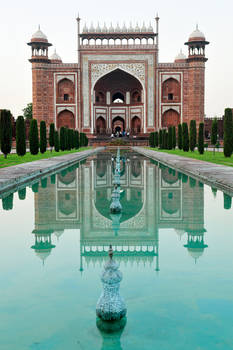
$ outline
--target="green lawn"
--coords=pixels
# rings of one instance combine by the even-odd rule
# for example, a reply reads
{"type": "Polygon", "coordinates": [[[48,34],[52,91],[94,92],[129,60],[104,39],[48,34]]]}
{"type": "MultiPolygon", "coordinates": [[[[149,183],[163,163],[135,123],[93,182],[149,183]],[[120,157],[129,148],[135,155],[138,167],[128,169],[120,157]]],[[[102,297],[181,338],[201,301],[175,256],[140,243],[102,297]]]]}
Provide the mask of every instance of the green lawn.
{"type": "Polygon", "coordinates": [[[16,154],[9,154],[6,159],[4,159],[4,155],[0,154],[0,168],[2,168],[20,164],[34,161],[43,159],[47,159],[53,157],[74,153],[86,150],[92,148],[90,147],[82,147],[77,150],[65,151],[58,151],[60,152],[51,151],[53,152],[47,151],[43,154],[39,153],[36,155],[31,155],[28,151],[26,155],[21,157],[16,154]]]}
{"type": "Polygon", "coordinates": [[[215,156],[213,152],[214,151],[205,151],[203,155],[200,155],[198,151],[196,149],[194,152],[188,151],[190,152],[185,152],[182,150],[177,150],[179,149],[173,150],[163,150],[156,148],[150,148],[150,149],[161,152],[177,155],[189,158],[191,158],[208,162],[229,166],[233,166],[233,157],[228,158],[224,157],[224,153],[222,152],[215,151],[215,156]]]}

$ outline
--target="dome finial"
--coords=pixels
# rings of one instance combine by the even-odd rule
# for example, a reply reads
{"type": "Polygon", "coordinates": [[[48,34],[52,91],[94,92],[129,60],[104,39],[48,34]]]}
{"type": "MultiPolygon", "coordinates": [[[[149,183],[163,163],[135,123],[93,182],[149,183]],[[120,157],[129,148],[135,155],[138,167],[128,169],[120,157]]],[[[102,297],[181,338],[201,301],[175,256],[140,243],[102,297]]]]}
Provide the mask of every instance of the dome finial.
{"type": "Polygon", "coordinates": [[[109,250],[108,254],[110,259],[111,261],[113,257],[113,251],[112,246],[110,243],[109,250]]]}

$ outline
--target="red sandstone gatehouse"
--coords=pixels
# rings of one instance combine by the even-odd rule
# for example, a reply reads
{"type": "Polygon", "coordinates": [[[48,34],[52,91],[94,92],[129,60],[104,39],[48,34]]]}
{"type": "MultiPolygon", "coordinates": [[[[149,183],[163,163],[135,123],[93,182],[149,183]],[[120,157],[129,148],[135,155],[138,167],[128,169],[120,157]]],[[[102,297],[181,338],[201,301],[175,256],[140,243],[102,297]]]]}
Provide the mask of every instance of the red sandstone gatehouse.
{"type": "Polygon", "coordinates": [[[117,131],[128,131],[132,134],[144,135],[155,130],[195,119],[198,124],[204,121],[204,87],[205,63],[207,59],[205,55],[205,47],[208,43],[204,35],[197,27],[185,44],[188,48],[188,58],[180,52],[173,63],[160,63],[158,58],[159,50],[159,16],[155,17],[156,29],[151,25],[147,26],[143,23],[142,27],[129,25],[128,29],[125,25],[107,28],[105,24],[101,27],[85,26],[80,30],[80,18],[77,18],[78,32],[78,52],[77,63],[63,63],[56,51],[49,59],[47,50],[52,46],[39,28],[28,44],[32,50],[32,56],[30,60],[32,64],[33,115],[38,121],[45,120],[48,124],[54,122],[57,130],[63,125],[87,133],[90,137],[97,134],[110,134],[117,131]]]}

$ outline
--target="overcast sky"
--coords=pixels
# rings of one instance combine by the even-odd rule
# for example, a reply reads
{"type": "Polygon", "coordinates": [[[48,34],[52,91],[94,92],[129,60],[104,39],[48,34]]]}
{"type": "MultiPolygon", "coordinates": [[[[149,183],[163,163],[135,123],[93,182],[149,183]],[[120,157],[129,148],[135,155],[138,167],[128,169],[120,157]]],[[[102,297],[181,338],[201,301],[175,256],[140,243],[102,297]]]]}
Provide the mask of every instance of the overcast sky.
{"type": "MultiPolygon", "coordinates": [[[[150,20],[154,24],[154,18],[157,10],[160,18],[160,62],[173,62],[180,49],[187,55],[187,47],[183,45],[188,38],[190,33],[194,30],[197,22],[210,44],[207,48],[206,54],[209,59],[206,65],[206,104],[205,113],[209,117],[222,115],[225,107],[233,107],[233,90],[232,86],[233,70],[233,25],[232,21],[233,5],[232,0],[213,1],[195,0],[190,1],[184,0],[156,0],[131,1],[121,0],[116,1],[106,0],[91,1],[87,0],[79,1],[71,0],[61,1],[47,0],[33,1],[29,0],[13,1],[8,0],[1,3],[0,8],[1,12],[0,31],[1,44],[0,69],[0,108],[10,109],[15,116],[22,114],[22,110],[28,102],[32,102],[31,65],[28,61],[31,51],[27,43],[40,24],[41,28],[62,58],[63,62],[68,63],[77,62],[76,53],[77,46],[76,41],[76,17],[79,11],[83,26],[86,21],[89,26],[92,20],[94,24],[106,22],[108,26],[112,20],[113,24],[133,21],[134,25],[138,21],[140,26],[144,20],[148,25],[150,20]]],[[[49,54],[53,53],[54,48],[52,47],[49,54]]]]}

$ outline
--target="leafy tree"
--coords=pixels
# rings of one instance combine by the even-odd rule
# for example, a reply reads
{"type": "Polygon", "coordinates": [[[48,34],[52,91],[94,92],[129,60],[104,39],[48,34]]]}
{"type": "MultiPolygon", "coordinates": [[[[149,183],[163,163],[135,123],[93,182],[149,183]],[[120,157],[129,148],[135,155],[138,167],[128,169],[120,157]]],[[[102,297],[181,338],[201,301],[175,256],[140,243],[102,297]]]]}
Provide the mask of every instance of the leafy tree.
{"type": "Polygon", "coordinates": [[[0,136],[1,146],[1,150],[4,155],[4,158],[7,158],[7,153],[8,155],[11,151],[12,143],[12,129],[11,116],[11,112],[8,110],[1,110],[0,119],[0,136]]]}
{"type": "Polygon", "coordinates": [[[189,150],[189,139],[188,126],[186,122],[185,121],[182,125],[182,138],[183,150],[184,152],[188,152],[189,150]]]}
{"type": "Polygon", "coordinates": [[[157,130],[154,134],[154,146],[157,147],[158,147],[158,134],[157,130]]]}
{"type": "Polygon", "coordinates": [[[163,148],[162,147],[163,133],[161,128],[159,131],[159,148],[163,148]]]}
{"type": "Polygon", "coordinates": [[[60,148],[59,137],[58,131],[55,131],[54,134],[54,144],[55,152],[59,152],[60,148]]]}
{"type": "Polygon", "coordinates": [[[33,107],[32,103],[28,103],[26,107],[23,110],[23,115],[25,119],[31,120],[33,117],[33,107]]]}
{"type": "Polygon", "coordinates": [[[198,150],[200,154],[203,154],[204,152],[204,123],[200,123],[199,126],[198,141],[198,150]]]}
{"type": "Polygon", "coordinates": [[[38,154],[39,150],[39,146],[38,131],[37,121],[36,119],[32,119],[30,123],[29,138],[29,144],[30,152],[33,156],[34,155],[38,154]]]}
{"type": "Polygon", "coordinates": [[[66,134],[65,127],[61,127],[60,130],[60,148],[63,152],[66,148],[66,134]]]}
{"type": "Polygon", "coordinates": [[[170,151],[173,147],[172,148],[173,144],[173,134],[172,127],[171,125],[168,129],[168,144],[167,146],[170,151]]]}
{"type": "Polygon", "coordinates": [[[230,108],[226,108],[225,110],[224,121],[224,153],[225,157],[230,157],[232,153],[232,135],[233,131],[232,118],[232,111],[230,108]]]}
{"type": "Polygon", "coordinates": [[[19,116],[16,121],[16,151],[19,156],[24,156],[26,153],[26,133],[24,117],[23,116],[19,116]]]}
{"type": "Polygon", "coordinates": [[[179,124],[178,127],[178,146],[179,150],[182,150],[183,148],[183,144],[182,140],[183,142],[183,138],[182,134],[183,136],[182,129],[182,124],[179,124]]]}
{"type": "Polygon", "coordinates": [[[176,147],[176,128],[174,125],[172,128],[172,148],[175,149],[176,147]]]}
{"type": "Polygon", "coordinates": [[[50,124],[49,135],[49,142],[51,153],[52,151],[52,150],[55,145],[55,134],[54,136],[55,131],[55,127],[54,123],[52,123],[50,124]]]}
{"type": "Polygon", "coordinates": [[[196,126],[196,122],[195,120],[191,120],[190,123],[190,150],[193,152],[196,146],[197,140],[196,141],[197,135],[196,126]]]}
{"type": "Polygon", "coordinates": [[[26,187],[25,187],[22,189],[18,190],[18,196],[19,200],[24,200],[26,197],[26,187]]]}
{"type": "Polygon", "coordinates": [[[40,151],[42,154],[46,152],[47,144],[46,129],[46,125],[45,121],[41,121],[40,124],[40,151]]]}

